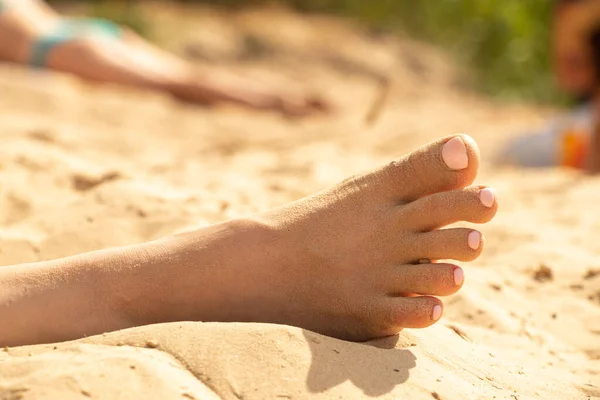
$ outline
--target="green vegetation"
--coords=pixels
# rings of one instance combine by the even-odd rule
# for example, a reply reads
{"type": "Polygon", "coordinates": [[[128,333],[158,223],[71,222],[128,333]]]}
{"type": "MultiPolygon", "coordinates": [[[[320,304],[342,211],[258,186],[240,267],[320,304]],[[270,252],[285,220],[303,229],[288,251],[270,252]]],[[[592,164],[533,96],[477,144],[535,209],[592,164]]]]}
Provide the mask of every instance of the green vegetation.
{"type": "Polygon", "coordinates": [[[380,25],[392,29],[402,29],[416,37],[428,40],[449,50],[457,60],[472,68],[475,74],[473,84],[485,92],[502,98],[534,100],[544,102],[554,101],[558,99],[550,68],[550,26],[552,7],[551,0],[425,0],[357,1],[330,1],[348,5],[354,2],[354,7],[346,12],[359,16],[367,23],[380,25]],[[376,3],[381,4],[379,8],[368,9],[376,3]]]}
{"type": "Polygon", "coordinates": [[[474,70],[473,85],[485,92],[501,98],[531,100],[546,102],[558,100],[558,96],[552,80],[550,65],[549,43],[552,2],[548,0],[422,0],[378,0],[374,1],[354,0],[314,0],[329,12],[341,8],[344,14],[355,17],[369,24],[391,30],[403,30],[414,36],[443,46],[453,54],[458,62],[464,63],[474,70]]]}
{"type": "MultiPolygon", "coordinates": [[[[414,37],[430,41],[447,49],[454,55],[457,61],[470,67],[473,72],[472,85],[486,93],[505,99],[532,100],[543,102],[555,102],[560,99],[553,83],[550,69],[549,50],[550,25],[552,10],[552,0],[253,0],[187,0],[187,2],[206,3],[227,7],[235,7],[259,3],[283,3],[302,11],[333,13],[351,18],[366,24],[375,29],[391,32],[406,32],[414,37]]],[[[137,21],[131,7],[129,12],[121,13],[119,20],[144,31],[143,21],[137,21]]],[[[104,10],[103,17],[112,15],[104,10]]]]}
{"type": "MultiPolygon", "coordinates": [[[[474,71],[472,85],[488,94],[504,99],[519,100],[532,100],[540,102],[555,102],[561,99],[554,85],[550,68],[550,35],[553,0],[276,0],[271,2],[284,3],[303,11],[313,11],[340,14],[367,24],[374,28],[392,32],[403,31],[413,36],[442,46],[450,51],[458,62],[463,63],[474,71]]],[[[203,0],[203,2],[227,6],[237,6],[248,4],[249,0],[203,0]]]]}

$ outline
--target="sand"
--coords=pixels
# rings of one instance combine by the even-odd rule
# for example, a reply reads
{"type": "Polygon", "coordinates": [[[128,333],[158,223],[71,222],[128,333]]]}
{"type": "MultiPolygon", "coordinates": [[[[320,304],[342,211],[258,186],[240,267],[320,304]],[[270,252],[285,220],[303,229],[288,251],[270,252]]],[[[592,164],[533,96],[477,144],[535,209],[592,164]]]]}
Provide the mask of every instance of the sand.
{"type": "Polygon", "coordinates": [[[465,265],[466,283],[461,292],[445,299],[445,316],[436,326],[423,330],[404,330],[399,336],[361,344],[345,342],[293,327],[272,325],[187,322],[140,327],[69,342],[0,350],[0,399],[362,399],[588,399],[600,397],[600,274],[599,213],[595,212],[600,191],[600,179],[564,170],[527,171],[494,167],[487,161],[504,141],[520,130],[535,127],[551,112],[533,107],[499,105],[461,89],[459,73],[441,52],[411,41],[370,36],[346,24],[323,18],[305,18],[275,11],[249,12],[236,16],[236,29],[230,19],[214,11],[185,12],[164,8],[153,16],[162,23],[156,35],[171,49],[191,51],[198,58],[273,79],[291,79],[301,86],[320,88],[341,107],[337,117],[298,121],[231,108],[209,110],[186,106],[159,94],[110,86],[94,87],[68,77],[0,65],[0,226],[0,265],[49,259],[106,247],[135,243],[276,206],[324,188],[349,175],[386,162],[434,138],[456,132],[467,132],[479,141],[484,161],[479,181],[496,187],[502,206],[496,219],[482,229],[488,241],[482,259],[465,265]],[[259,32],[271,40],[271,56],[260,58],[239,56],[241,35],[259,31],[265,18],[278,23],[259,32]],[[383,113],[372,127],[363,122],[375,95],[378,75],[389,74],[395,81],[383,113]],[[180,15],[178,40],[165,28],[180,15]]]}

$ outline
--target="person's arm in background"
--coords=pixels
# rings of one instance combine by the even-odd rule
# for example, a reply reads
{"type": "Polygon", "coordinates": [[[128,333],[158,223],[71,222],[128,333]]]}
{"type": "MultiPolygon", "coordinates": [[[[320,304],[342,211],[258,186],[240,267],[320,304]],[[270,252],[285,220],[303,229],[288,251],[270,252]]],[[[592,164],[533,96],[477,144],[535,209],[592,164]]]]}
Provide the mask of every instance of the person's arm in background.
{"type": "Polygon", "coordinates": [[[590,146],[586,166],[587,171],[595,174],[600,172],[600,86],[600,24],[596,24],[595,28],[591,30],[589,37],[589,43],[591,47],[592,60],[594,65],[596,88],[594,92],[594,96],[592,102],[592,123],[592,129],[590,141],[590,146]]]}
{"type": "MultiPolygon", "coordinates": [[[[594,174],[600,173],[600,120],[597,118],[595,118],[593,129],[590,142],[590,148],[586,165],[587,172],[594,174]]],[[[600,115],[600,98],[597,94],[594,104],[595,116],[600,115]]]]}

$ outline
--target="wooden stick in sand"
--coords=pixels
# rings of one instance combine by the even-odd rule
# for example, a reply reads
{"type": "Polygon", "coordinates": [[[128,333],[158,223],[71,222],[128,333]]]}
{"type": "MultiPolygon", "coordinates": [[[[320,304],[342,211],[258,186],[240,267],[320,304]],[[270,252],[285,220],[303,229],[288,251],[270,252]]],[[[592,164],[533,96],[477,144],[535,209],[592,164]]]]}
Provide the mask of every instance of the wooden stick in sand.
{"type": "Polygon", "coordinates": [[[391,77],[382,75],[378,78],[377,83],[377,92],[375,97],[365,117],[365,124],[369,126],[373,126],[377,121],[381,115],[390,93],[391,89],[391,77]]]}

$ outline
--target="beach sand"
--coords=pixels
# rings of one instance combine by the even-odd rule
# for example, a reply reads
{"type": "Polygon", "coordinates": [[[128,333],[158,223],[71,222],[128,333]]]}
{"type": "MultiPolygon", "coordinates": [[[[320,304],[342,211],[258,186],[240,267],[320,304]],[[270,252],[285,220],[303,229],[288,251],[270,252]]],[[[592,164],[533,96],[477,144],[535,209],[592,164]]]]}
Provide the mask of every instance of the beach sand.
{"type": "Polygon", "coordinates": [[[600,179],[565,170],[531,171],[495,168],[487,161],[505,140],[521,130],[537,126],[551,111],[532,107],[499,105],[460,88],[460,74],[443,54],[420,43],[370,35],[333,19],[301,17],[278,11],[247,12],[233,17],[201,9],[194,13],[168,8],[154,14],[164,28],[156,30],[166,47],[272,80],[274,76],[294,80],[299,86],[319,88],[340,106],[337,116],[298,121],[232,108],[204,109],[184,105],[160,94],[109,86],[95,87],[65,76],[0,65],[0,265],[49,259],[101,248],[130,244],[278,206],[333,184],[348,176],[387,162],[435,138],[457,132],[469,133],[480,143],[484,165],[478,181],[496,187],[501,207],[495,220],[481,229],[487,240],[483,257],[465,265],[466,284],[458,294],[445,299],[445,316],[436,326],[423,330],[404,330],[399,336],[360,344],[340,341],[291,326],[186,322],[139,327],[70,342],[0,349],[0,399],[363,399],[600,399],[600,239],[600,212],[595,212],[600,196],[600,179]],[[394,81],[384,108],[373,126],[364,122],[376,95],[379,76],[390,75],[394,81]],[[269,55],[245,54],[241,36],[264,35],[269,55]],[[176,41],[166,27],[179,16],[180,38],[176,41]],[[262,30],[265,20],[277,21],[262,30]]]}

